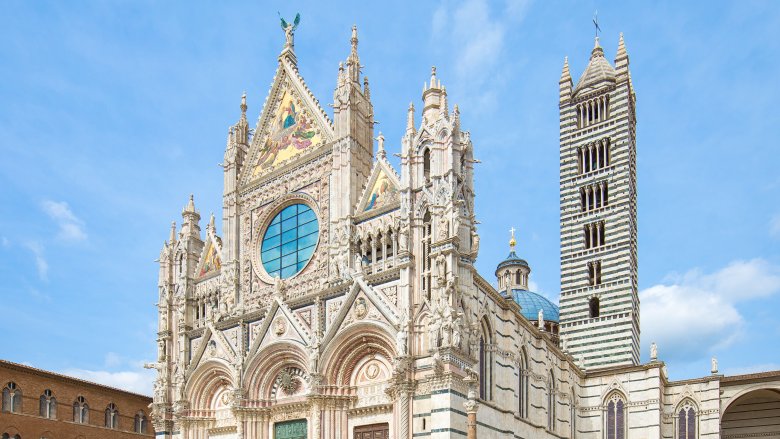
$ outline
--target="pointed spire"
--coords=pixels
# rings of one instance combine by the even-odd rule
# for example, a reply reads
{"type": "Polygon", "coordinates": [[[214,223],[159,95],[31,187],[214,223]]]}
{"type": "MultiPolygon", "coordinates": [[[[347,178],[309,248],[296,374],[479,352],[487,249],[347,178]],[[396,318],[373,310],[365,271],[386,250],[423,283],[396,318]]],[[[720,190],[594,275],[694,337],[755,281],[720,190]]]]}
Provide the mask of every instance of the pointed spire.
{"type": "Polygon", "coordinates": [[[169,242],[170,244],[174,244],[176,240],[176,222],[172,220],[169,238],[169,242]]]}
{"type": "Polygon", "coordinates": [[[430,87],[428,88],[437,88],[436,69],[435,65],[434,67],[433,65],[431,68],[431,72],[430,87]]]}
{"type": "Polygon", "coordinates": [[[351,43],[351,56],[357,59],[358,56],[357,51],[358,45],[357,26],[353,24],[352,28],[351,43]]]}
{"type": "Polygon", "coordinates": [[[213,212],[211,212],[209,222],[206,228],[214,233],[216,233],[215,224],[215,216],[213,212]]]}
{"type": "Polygon", "coordinates": [[[245,90],[242,95],[240,108],[241,110],[242,115],[242,119],[246,119],[246,114],[247,108],[246,99],[247,95],[245,90]]]}
{"type": "Polygon", "coordinates": [[[408,108],[407,121],[407,126],[406,128],[407,134],[414,133],[415,129],[414,122],[414,113],[415,109],[413,104],[411,101],[408,108]]]}
{"type": "Polygon", "coordinates": [[[189,202],[188,203],[183,210],[182,214],[189,213],[196,213],[196,212],[194,204],[194,194],[191,194],[189,198],[189,202]]]}
{"type": "Polygon", "coordinates": [[[370,94],[369,81],[367,76],[365,76],[364,79],[364,89],[363,91],[365,98],[370,100],[370,94]]]}
{"type": "Polygon", "coordinates": [[[571,78],[569,66],[568,61],[568,57],[566,56],[564,60],[564,63],[560,80],[559,82],[562,83],[569,81],[570,82],[572,78],[571,78]]]}
{"type": "Polygon", "coordinates": [[[625,46],[623,35],[622,31],[619,36],[619,42],[616,57],[616,65],[618,60],[624,59],[628,59],[628,55],[625,46]]]}
{"type": "Polygon", "coordinates": [[[349,56],[347,60],[347,75],[350,80],[358,84],[359,88],[360,64],[359,58],[357,50],[358,46],[357,27],[355,24],[352,28],[351,45],[351,51],[349,56]]]}
{"type": "Polygon", "coordinates": [[[376,139],[378,143],[378,148],[377,153],[378,157],[382,158],[386,158],[386,153],[384,145],[385,138],[381,132],[382,131],[380,131],[376,139]]]}

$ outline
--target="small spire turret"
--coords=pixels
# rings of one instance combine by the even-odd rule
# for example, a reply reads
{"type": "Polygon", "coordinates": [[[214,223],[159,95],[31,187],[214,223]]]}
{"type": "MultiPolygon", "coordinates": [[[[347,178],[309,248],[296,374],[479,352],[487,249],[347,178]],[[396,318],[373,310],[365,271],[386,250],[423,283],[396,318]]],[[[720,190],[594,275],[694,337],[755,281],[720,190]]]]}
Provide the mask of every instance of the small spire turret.
{"type": "Polygon", "coordinates": [[[415,131],[414,120],[414,114],[415,110],[414,106],[412,102],[411,101],[408,108],[407,117],[407,121],[406,132],[408,135],[412,135],[415,131]]]}
{"type": "Polygon", "coordinates": [[[380,131],[376,139],[378,143],[377,155],[381,158],[386,158],[386,153],[384,145],[385,138],[381,132],[382,131],[380,131]]]}
{"type": "Polygon", "coordinates": [[[169,244],[174,244],[176,241],[176,222],[172,220],[169,238],[169,244]]]}

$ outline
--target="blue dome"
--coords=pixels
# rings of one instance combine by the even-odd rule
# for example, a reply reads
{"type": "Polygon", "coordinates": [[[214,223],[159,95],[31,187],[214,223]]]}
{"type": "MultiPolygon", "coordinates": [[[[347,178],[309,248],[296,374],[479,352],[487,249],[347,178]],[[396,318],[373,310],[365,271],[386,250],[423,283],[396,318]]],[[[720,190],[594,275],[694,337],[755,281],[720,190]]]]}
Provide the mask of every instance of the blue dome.
{"type": "Polygon", "coordinates": [[[500,263],[497,267],[497,271],[506,266],[517,265],[528,267],[528,262],[523,259],[517,256],[517,255],[513,249],[505,260],[500,263]]]}
{"type": "Polygon", "coordinates": [[[545,321],[550,321],[559,322],[559,310],[558,306],[554,304],[544,297],[536,293],[526,290],[516,289],[512,291],[513,298],[522,308],[521,313],[530,321],[538,321],[538,311],[542,308],[545,321]]]}

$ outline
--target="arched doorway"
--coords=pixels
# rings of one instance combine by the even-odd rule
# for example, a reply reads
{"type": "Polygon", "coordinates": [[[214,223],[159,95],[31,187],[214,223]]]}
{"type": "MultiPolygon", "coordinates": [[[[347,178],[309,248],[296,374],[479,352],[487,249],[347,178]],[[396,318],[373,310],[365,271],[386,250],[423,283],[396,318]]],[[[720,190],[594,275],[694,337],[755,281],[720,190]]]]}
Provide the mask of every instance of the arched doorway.
{"type": "Polygon", "coordinates": [[[739,397],[726,408],[721,419],[721,438],[742,437],[753,437],[780,438],[780,391],[772,389],[758,389],[745,394],[739,397]]]}

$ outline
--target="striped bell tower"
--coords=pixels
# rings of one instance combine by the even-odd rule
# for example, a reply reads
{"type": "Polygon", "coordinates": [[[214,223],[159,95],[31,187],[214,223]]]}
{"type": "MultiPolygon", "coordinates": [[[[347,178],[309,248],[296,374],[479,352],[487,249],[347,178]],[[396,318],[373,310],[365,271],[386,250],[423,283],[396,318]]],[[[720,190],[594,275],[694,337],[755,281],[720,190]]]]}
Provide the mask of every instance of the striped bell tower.
{"type": "Polygon", "coordinates": [[[597,36],[588,65],[574,87],[566,59],[560,81],[560,195],[561,261],[560,336],[566,349],[584,368],[591,369],[620,365],[634,365],[639,363],[640,328],[638,287],[636,165],[636,139],[635,96],[629,70],[629,59],[621,33],[614,67],[606,60],[597,36]]]}

